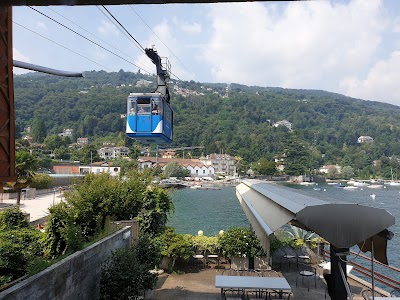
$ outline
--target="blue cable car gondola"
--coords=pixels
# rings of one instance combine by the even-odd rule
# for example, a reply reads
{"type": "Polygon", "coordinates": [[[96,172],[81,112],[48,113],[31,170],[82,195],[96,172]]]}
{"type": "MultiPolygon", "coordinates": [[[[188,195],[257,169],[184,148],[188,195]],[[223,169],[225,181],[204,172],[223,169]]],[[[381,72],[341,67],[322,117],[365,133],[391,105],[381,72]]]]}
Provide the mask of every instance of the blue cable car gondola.
{"type": "Polygon", "coordinates": [[[170,76],[170,65],[167,59],[163,65],[161,59],[154,49],[145,49],[146,53],[156,66],[157,70],[157,89],[152,93],[132,93],[128,96],[127,105],[127,113],[126,134],[130,137],[144,144],[153,143],[158,144],[171,142],[173,133],[173,112],[170,106],[170,98],[168,88],[166,84],[170,76]]]}

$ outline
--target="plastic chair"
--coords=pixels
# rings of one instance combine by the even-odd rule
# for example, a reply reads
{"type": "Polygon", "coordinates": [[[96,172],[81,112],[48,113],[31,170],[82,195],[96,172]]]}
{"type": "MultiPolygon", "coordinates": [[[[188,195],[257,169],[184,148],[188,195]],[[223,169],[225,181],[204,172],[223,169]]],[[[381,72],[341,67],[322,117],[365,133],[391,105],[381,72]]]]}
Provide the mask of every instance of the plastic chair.
{"type": "Polygon", "coordinates": [[[247,291],[246,289],[246,300],[254,300],[267,299],[267,296],[268,294],[266,290],[261,290],[247,291]]]}
{"type": "MultiPolygon", "coordinates": [[[[371,300],[372,298],[373,292],[372,294],[372,289],[365,289],[367,290],[363,290],[361,294],[363,298],[363,299],[367,300],[371,300]]],[[[376,292],[375,291],[375,296],[382,296],[376,292]]]]}
{"type": "Polygon", "coordinates": [[[307,279],[308,285],[308,292],[309,290],[309,282],[311,277],[314,277],[315,287],[316,289],[316,285],[317,273],[316,268],[312,267],[312,266],[307,264],[299,263],[298,265],[299,269],[299,273],[297,277],[296,278],[296,288],[298,284],[298,277],[301,276],[302,278],[302,283],[304,283],[304,277],[308,278],[307,279]]]}
{"type": "Polygon", "coordinates": [[[292,294],[291,292],[287,292],[273,291],[268,293],[268,299],[284,299],[289,300],[292,294]]]}

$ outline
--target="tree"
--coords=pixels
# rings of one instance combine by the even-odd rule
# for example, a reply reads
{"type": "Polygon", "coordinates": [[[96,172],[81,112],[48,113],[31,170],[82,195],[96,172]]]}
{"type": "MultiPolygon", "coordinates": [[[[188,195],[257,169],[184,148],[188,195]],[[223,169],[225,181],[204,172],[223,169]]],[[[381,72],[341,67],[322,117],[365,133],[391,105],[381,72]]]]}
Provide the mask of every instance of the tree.
{"type": "Polygon", "coordinates": [[[172,161],[165,166],[164,173],[165,177],[178,177],[180,178],[185,177],[190,175],[190,171],[181,166],[177,161],[172,161]]]}
{"type": "Polygon", "coordinates": [[[44,140],[46,136],[46,130],[44,121],[40,118],[36,118],[38,119],[35,119],[32,127],[32,138],[34,142],[38,143],[42,143],[44,140]]]}
{"type": "Polygon", "coordinates": [[[272,175],[276,173],[276,166],[275,162],[271,161],[266,160],[268,159],[262,158],[258,160],[258,161],[254,166],[254,170],[258,172],[259,175],[272,175]]]}
{"type": "Polygon", "coordinates": [[[336,167],[337,166],[330,166],[328,169],[328,177],[331,179],[335,179],[338,175],[339,173],[336,167]]]}
{"type": "Polygon", "coordinates": [[[21,151],[16,153],[16,159],[15,168],[17,180],[15,184],[17,191],[17,205],[20,206],[21,195],[22,189],[28,186],[32,180],[34,175],[38,168],[37,161],[36,157],[25,151],[21,151]]]}
{"type": "Polygon", "coordinates": [[[354,171],[352,167],[350,166],[344,166],[342,169],[342,175],[345,179],[349,179],[353,177],[354,175],[354,171]]]}

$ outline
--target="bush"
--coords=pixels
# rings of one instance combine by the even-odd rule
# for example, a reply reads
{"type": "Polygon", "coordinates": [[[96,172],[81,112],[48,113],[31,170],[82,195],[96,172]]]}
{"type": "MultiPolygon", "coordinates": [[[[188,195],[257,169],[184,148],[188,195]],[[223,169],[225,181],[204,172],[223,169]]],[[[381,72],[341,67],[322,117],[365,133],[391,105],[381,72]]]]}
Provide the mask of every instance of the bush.
{"type": "Polygon", "coordinates": [[[219,238],[219,243],[222,253],[226,256],[230,257],[234,256],[245,257],[259,257],[264,256],[264,252],[257,237],[248,229],[244,227],[232,227],[219,238]]]}
{"type": "Polygon", "coordinates": [[[28,257],[40,256],[43,254],[43,250],[41,240],[44,234],[38,230],[31,228],[24,228],[22,229],[17,229],[6,231],[0,232],[0,241],[9,241],[14,244],[21,246],[23,253],[28,257]]]}
{"type": "Polygon", "coordinates": [[[11,241],[5,240],[0,240],[0,274],[8,278],[3,278],[3,280],[14,280],[26,274],[27,273],[28,259],[26,255],[24,255],[23,246],[16,244],[11,241]]]}
{"type": "Polygon", "coordinates": [[[48,174],[44,174],[38,173],[34,175],[30,184],[30,187],[38,189],[46,189],[50,187],[52,183],[52,179],[48,174]]]}
{"type": "Polygon", "coordinates": [[[101,299],[111,300],[128,299],[133,298],[133,296],[138,295],[141,290],[150,288],[154,288],[157,279],[156,275],[150,273],[147,265],[143,264],[139,261],[134,249],[124,250],[126,249],[117,249],[103,264],[101,270],[100,289],[101,299]]]}
{"type": "Polygon", "coordinates": [[[175,264],[176,259],[181,258],[187,261],[194,253],[192,249],[192,243],[190,235],[176,234],[173,228],[168,227],[164,232],[159,238],[162,248],[161,254],[164,256],[169,257],[173,259],[172,266],[171,268],[173,268],[175,264]]]}
{"type": "Polygon", "coordinates": [[[12,208],[7,208],[3,211],[0,212],[0,231],[9,230],[24,228],[30,228],[30,226],[23,212],[17,207],[10,207],[12,208]]]}

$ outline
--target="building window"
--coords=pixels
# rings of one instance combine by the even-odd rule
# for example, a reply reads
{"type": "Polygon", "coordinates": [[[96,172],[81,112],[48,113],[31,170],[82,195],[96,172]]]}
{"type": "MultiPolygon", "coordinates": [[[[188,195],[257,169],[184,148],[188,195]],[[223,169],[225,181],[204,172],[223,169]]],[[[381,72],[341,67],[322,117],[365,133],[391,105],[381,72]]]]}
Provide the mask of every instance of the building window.
{"type": "Polygon", "coordinates": [[[196,170],[196,174],[198,174],[198,170],[196,170]]]}
{"type": "Polygon", "coordinates": [[[203,174],[205,174],[205,170],[203,170],[203,174]]]}

